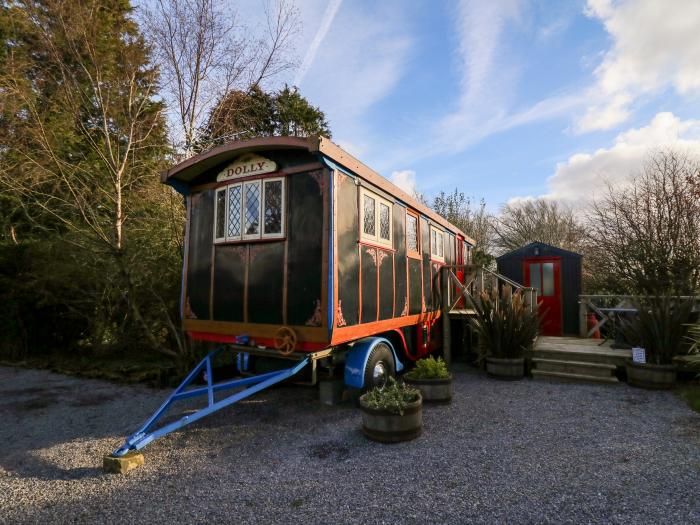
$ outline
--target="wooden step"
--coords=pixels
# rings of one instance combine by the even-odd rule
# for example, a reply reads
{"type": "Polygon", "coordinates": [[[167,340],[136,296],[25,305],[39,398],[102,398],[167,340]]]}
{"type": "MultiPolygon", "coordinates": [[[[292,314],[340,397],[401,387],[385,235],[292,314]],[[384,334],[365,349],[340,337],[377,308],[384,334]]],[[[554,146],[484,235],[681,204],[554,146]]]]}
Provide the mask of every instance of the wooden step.
{"type": "Polygon", "coordinates": [[[567,359],[558,359],[532,358],[533,369],[541,371],[559,372],[600,377],[610,377],[615,375],[616,365],[604,363],[599,363],[580,361],[575,361],[567,359]]]}
{"type": "Polygon", "coordinates": [[[594,376],[590,375],[560,372],[546,371],[534,369],[531,372],[534,379],[538,379],[553,380],[565,382],[592,382],[614,384],[620,382],[615,376],[605,377],[594,376]]]}
{"type": "Polygon", "coordinates": [[[593,350],[589,349],[581,349],[580,351],[574,348],[565,350],[553,348],[538,344],[529,354],[529,357],[556,360],[606,364],[620,367],[624,367],[629,352],[614,351],[598,349],[593,350]]]}

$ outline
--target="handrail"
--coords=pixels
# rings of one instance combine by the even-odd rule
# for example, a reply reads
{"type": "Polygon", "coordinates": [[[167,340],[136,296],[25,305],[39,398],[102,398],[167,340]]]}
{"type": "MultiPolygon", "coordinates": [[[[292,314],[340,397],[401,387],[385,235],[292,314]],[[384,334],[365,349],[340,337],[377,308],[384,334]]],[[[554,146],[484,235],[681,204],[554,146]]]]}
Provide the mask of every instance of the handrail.
{"type": "MultiPolygon", "coordinates": [[[[594,294],[581,294],[579,297],[579,336],[583,338],[589,338],[605,325],[609,321],[613,321],[617,311],[622,311],[623,307],[625,311],[637,311],[633,308],[627,308],[624,303],[632,299],[640,299],[659,298],[663,296],[639,295],[594,294]],[[616,304],[613,308],[595,304],[597,300],[609,301],[616,304]],[[595,316],[595,323],[589,330],[588,325],[589,314],[595,316]]],[[[667,296],[673,299],[690,300],[700,303],[700,296],[667,296]]]]}

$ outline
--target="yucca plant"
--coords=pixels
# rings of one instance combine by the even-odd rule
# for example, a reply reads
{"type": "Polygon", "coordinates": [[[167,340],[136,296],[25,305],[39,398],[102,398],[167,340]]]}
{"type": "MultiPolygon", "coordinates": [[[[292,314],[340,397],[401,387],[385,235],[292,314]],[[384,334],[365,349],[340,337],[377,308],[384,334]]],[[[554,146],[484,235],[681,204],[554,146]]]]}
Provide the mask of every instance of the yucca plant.
{"type": "Polygon", "coordinates": [[[483,291],[476,297],[470,297],[471,307],[475,312],[474,316],[470,317],[470,324],[478,335],[479,343],[478,353],[480,361],[487,357],[502,358],[515,358],[522,357],[525,350],[531,345],[539,330],[539,318],[536,306],[531,309],[526,304],[523,294],[518,290],[509,297],[503,299],[495,289],[489,292],[483,291]]]}
{"type": "Polygon", "coordinates": [[[633,300],[633,305],[638,312],[632,319],[623,321],[620,327],[627,340],[633,345],[645,348],[646,363],[660,365],[671,365],[674,356],[688,353],[692,346],[688,336],[693,315],[694,300],[668,296],[650,297],[633,300]]]}

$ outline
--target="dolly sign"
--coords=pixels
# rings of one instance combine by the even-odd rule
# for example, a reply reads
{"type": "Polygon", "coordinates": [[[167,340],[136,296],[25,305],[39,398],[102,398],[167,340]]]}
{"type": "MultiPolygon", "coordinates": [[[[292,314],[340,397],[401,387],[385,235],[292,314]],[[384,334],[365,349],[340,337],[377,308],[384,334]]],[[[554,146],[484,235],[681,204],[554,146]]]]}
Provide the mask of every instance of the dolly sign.
{"type": "Polygon", "coordinates": [[[225,181],[245,177],[270,173],[277,170],[277,166],[275,162],[258,155],[248,154],[240,157],[233,162],[217,175],[217,181],[225,181]]]}

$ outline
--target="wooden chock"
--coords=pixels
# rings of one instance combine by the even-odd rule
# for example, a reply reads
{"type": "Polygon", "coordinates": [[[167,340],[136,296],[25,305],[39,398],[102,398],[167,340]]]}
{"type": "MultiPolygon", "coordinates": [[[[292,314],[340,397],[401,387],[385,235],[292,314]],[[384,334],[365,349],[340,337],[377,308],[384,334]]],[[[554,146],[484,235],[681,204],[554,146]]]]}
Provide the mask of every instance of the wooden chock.
{"type": "Polygon", "coordinates": [[[144,456],[140,452],[132,451],[122,456],[106,455],[103,459],[103,470],[108,473],[126,474],[128,472],[144,464],[144,456]]]}

